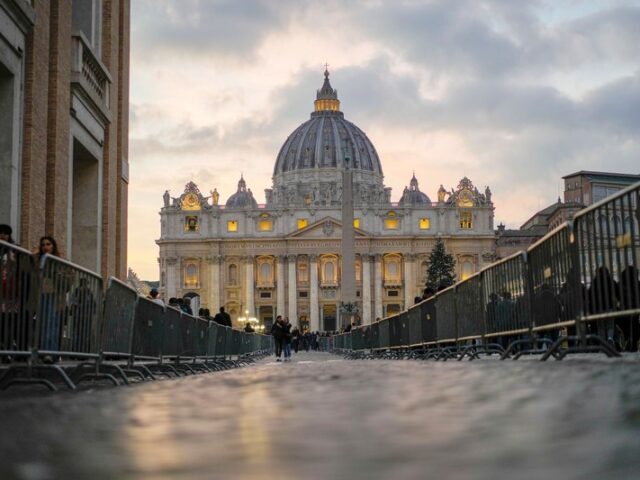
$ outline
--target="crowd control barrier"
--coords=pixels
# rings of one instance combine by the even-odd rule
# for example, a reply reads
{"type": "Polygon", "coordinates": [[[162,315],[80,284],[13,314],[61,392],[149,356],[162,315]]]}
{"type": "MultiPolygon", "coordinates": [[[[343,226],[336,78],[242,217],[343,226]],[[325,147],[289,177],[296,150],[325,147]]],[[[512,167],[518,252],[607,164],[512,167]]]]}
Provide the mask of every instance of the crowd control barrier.
{"type": "Polygon", "coordinates": [[[637,351],[640,343],[640,278],[639,274],[640,244],[640,182],[579,212],[574,219],[556,228],[526,250],[490,265],[474,275],[399,313],[369,325],[353,328],[350,332],[337,335],[333,338],[333,351],[354,358],[458,358],[477,358],[479,354],[500,354],[502,358],[517,358],[524,354],[540,354],[543,361],[552,356],[558,359],[575,352],[601,352],[609,356],[619,356],[622,350],[637,351]]]}
{"type": "Polygon", "coordinates": [[[0,361],[0,389],[23,383],[40,384],[54,390],[61,384],[74,390],[80,382],[91,379],[107,380],[117,385],[128,383],[132,380],[144,381],[163,376],[169,377],[223,369],[248,364],[271,350],[271,336],[234,330],[204,318],[196,317],[140,296],[129,285],[110,277],[105,288],[101,277],[86,269],[58,257],[47,255],[38,260],[30,252],[0,240],[0,361]]]}

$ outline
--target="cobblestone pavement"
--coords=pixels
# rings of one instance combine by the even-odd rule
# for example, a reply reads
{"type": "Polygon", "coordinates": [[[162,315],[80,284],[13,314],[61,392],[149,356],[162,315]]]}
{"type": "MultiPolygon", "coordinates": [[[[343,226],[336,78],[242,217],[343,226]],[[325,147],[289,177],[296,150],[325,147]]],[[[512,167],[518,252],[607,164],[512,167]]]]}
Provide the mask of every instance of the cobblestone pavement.
{"type": "Polygon", "coordinates": [[[471,362],[348,361],[326,354],[304,353],[287,365],[269,359],[247,368],[118,388],[86,390],[82,392],[0,397],[0,478],[33,480],[90,478],[273,479],[313,478],[342,479],[490,479],[503,478],[624,479],[637,478],[640,467],[640,362],[636,357],[610,361],[601,357],[553,362],[483,360],[471,362]]]}

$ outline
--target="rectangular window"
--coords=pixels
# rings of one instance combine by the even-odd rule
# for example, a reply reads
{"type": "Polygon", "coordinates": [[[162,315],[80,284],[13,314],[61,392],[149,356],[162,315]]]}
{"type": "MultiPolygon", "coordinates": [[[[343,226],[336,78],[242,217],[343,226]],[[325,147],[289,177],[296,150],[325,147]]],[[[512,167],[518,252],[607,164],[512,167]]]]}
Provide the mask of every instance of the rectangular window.
{"type": "Polygon", "coordinates": [[[271,298],[271,292],[260,292],[260,298],[268,299],[271,298]]]}
{"type": "Polygon", "coordinates": [[[298,229],[302,229],[306,227],[308,225],[308,221],[306,218],[302,218],[297,220],[297,227],[298,229]]]}
{"type": "Polygon", "coordinates": [[[238,222],[235,220],[231,220],[227,221],[227,231],[230,232],[237,232],[238,228],[238,222]]]}
{"type": "Polygon", "coordinates": [[[460,212],[460,228],[463,229],[471,229],[472,227],[472,213],[470,212],[460,212]]]}
{"type": "Polygon", "coordinates": [[[199,227],[198,216],[186,216],[185,218],[184,229],[185,232],[195,232],[199,231],[199,227]]]}
{"type": "Polygon", "coordinates": [[[360,219],[358,218],[354,218],[353,224],[354,228],[360,228],[360,219]]]}
{"type": "Polygon", "coordinates": [[[385,218],[384,223],[384,228],[387,230],[397,230],[399,226],[399,223],[397,218],[385,218]]]}
{"type": "Polygon", "coordinates": [[[273,229],[273,223],[272,219],[263,219],[259,221],[258,226],[259,231],[272,231],[273,229]]]}
{"type": "Polygon", "coordinates": [[[421,230],[426,230],[430,228],[430,219],[428,218],[421,218],[419,222],[419,226],[421,230]]]}
{"type": "Polygon", "coordinates": [[[399,295],[399,291],[397,290],[388,290],[387,295],[389,297],[398,297],[399,295]]]}
{"type": "Polygon", "coordinates": [[[301,291],[297,292],[299,293],[299,298],[308,298],[308,292],[306,291],[301,291]]]}

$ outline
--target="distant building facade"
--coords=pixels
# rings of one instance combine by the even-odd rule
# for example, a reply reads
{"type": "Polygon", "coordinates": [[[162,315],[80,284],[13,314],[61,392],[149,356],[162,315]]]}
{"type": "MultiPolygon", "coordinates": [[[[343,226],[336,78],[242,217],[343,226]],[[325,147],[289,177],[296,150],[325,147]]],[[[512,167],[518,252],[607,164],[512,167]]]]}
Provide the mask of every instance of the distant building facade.
{"type": "Polygon", "coordinates": [[[564,202],[559,198],[557,202],[537,212],[532,216],[517,230],[507,230],[503,225],[499,225],[496,231],[496,258],[505,258],[520,250],[524,250],[555,228],[572,219],[575,214],[582,209],[607,197],[635,183],[640,182],[640,175],[624,174],[609,172],[580,171],[562,177],[565,183],[564,202]]]}
{"type": "Polygon", "coordinates": [[[105,276],[126,277],[128,161],[129,45],[129,0],[0,0],[0,139],[0,223],[11,224],[17,242],[28,249],[34,247],[42,235],[53,235],[67,258],[105,276]]]}
{"type": "Polygon", "coordinates": [[[455,256],[458,278],[465,278],[489,264],[494,257],[495,237],[493,224],[494,208],[489,187],[481,193],[466,176],[456,188],[447,191],[441,185],[435,203],[419,187],[418,179],[413,175],[398,202],[391,202],[391,189],[383,184],[382,166],[375,148],[364,132],[344,118],[337,95],[325,71],[324,85],[317,93],[312,117],[294,130],[284,143],[275,162],[272,187],[265,189],[266,204],[259,205],[243,177],[238,182],[237,190],[222,205],[216,188],[205,194],[191,181],[176,199],[165,191],[159,240],[160,290],[163,297],[199,296],[198,303],[213,312],[223,305],[234,320],[248,312],[268,325],[279,313],[312,330],[332,330],[336,328],[341,284],[340,260],[341,216],[341,178],[345,153],[352,159],[354,182],[355,261],[358,305],[363,323],[406,309],[424,289],[429,254],[438,236],[444,239],[447,250],[455,256]]]}

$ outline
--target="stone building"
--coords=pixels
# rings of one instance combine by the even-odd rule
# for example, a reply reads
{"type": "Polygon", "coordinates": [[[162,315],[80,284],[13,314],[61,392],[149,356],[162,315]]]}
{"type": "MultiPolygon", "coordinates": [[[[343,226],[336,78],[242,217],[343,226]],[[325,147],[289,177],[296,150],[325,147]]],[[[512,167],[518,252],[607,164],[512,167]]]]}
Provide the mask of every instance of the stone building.
{"type": "Polygon", "coordinates": [[[0,223],[11,224],[17,242],[28,249],[34,247],[42,235],[54,235],[65,257],[105,276],[126,277],[128,161],[129,33],[129,0],[0,0],[0,223]]]}
{"type": "Polygon", "coordinates": [[[272,186],[265,190],[266,204],[258,204],[245,179],[241,175],[236,191],[221,205],[217,188],[205,194],[191,181],[176,199],[165,192],[161,217],[160,256],[160,291],[165,298],[183,296],[198,297],[199,304],[213,312],[224,305],[234,321],[247,312],[268,325],[277,314],[287,315],[293,323],[316,330],[334,330],[341,296],[340,246],[341,232],[341,176],[345,157],[351,158],[353,177],[357,301],[363,324],[407,308],[424,288],[428,257],[437,237],[443,238],[447,249],[456,257],[458,277],[465,278],[490,263],[494,256],[495,236],[493,228],[494,209],[489,188],[481,193],[468,178],[463,178],[457,187],[448,191],[441,186],[435,202],[419,188],[418,179],[413,175],[398,202],[392,201],[390,188],[384,186],[382,165],[375,147],[363,131],[344,118],[336,91],[330,86],[329,73],[325,71],[324,85],[316,94],[314,113],[285,140],[275,162],[272,186]]]}

